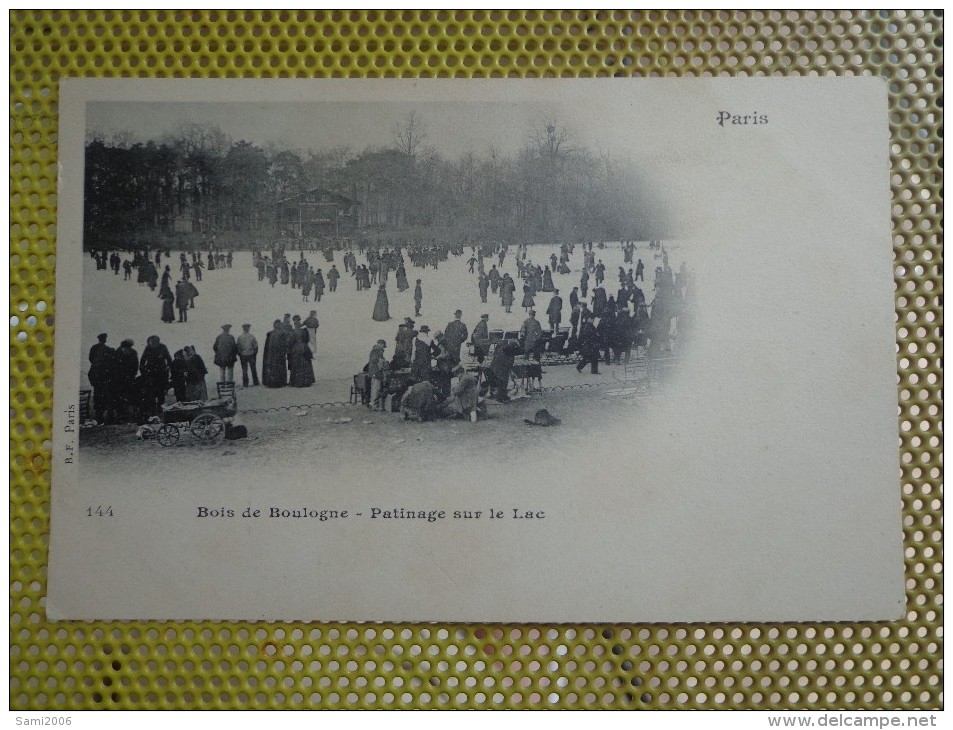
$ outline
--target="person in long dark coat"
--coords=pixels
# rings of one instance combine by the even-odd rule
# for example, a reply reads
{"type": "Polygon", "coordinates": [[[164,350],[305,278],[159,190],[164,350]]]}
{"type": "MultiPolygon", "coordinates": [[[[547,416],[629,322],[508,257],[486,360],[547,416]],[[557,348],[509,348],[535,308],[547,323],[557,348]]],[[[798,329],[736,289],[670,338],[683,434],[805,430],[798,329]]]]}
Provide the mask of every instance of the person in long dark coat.
{"type": "Polygon", "coordinates": [[[493,294],[496,295],[499,287],[501,276],[495,264],[493,265],[487,276],[493,294]]]}
{"type": "Polygon", "coordinates": [[[159,297],[162,301],[161,320],[167,323],[171,323],[175,321],[174,306],[173,307],[175,296],[170,287],[166,287],[160,291],[159,297]]]}
{"type": "Polygon", "coordinates": [[[577,371],[581,372],[587,363],[591,365],[591,374],[598,374],[599,356],[599,340],[597,332],[591,318],[587,317],[583,321],[580,332],[579,339],[579,350],[581,358],[576,367],[577,371]]]}
{"type": "Polygon", "coordinates": [[[480,295],[481,300],[482,304],[487,302],[488,293],[490,282],[488,276],[481,274],[478,280],[478,287],[480,295]]]}
{"type": "Polygon", "coordinates": [[[593,315],[598,318],[602,316],[607,304],[607,299],[605,290],[601,287],[598,287],[593,290],[592,305],[593,315]]]}
{"type": "Polygon", "coordinates": [[[392,369],[396,370],[410,367],[413,355],[413,351],[415,338],[415,332],[413,328],[414,322],[409,318],[405,318],[405,322],[399,325],[395,340],[396,343],[394,355],[392,361],[392,369]]]}
{"type": "Polygon", "coordinates": [[[562,309],[563,303],[558,290],[554,290],[554,295],[551,299],[547,308],[548,319],[551,330],[556,334],[561,323],[562,309]]]}
{"type": "Polygon", "coordinates": [[[184,372],[186,397],[187,401],[203,401],[208,400],[208,394],[206,382],[207,368],[203,360],[196,352],[193,346],[184,347],[185,363],[184,372]]]}
{"type": "Polygon", "coordinates": [[[150,262],[147,265],[147,283],[150,289],[154,292],[158,284],[159,278],[158,270],[155,265],[150,262]]]}
{"type": "Polygon", "coordinates": [[[422,305],[423,297],[421,279],[416,280],[414,297],[415,307],[415,316],[420,316],[420,310],[422,305]]]}
{"type": "Polygon", "coordinates": [[[375,305],[373,313],[373,320],[381,322],[390,320],[388,298],[385,284],[381,283],[379,286],[375,305]]]}
{"type": "Polygon", "coordinates": [[[489,314],[482,314],[480,322],[475,325],[471,338],[471,342],[474,348],[474,354],[478,363],[482,364],[489,353],[489,339],[488,324],[489,314]]]}
{"type": "Polygon", "coordinates": [[[277,388],[287,386],[287,356],[288,350],[287,335],[280,319],[273,322],[273,330],[267,333],[264,348],[262,367],[262,384],[266,387],[277,388]]]}
{"type": "Polygon", "coordinates": [[[491,390],[491,396],[502,402],[510,400],[507,394],[511,370],[515,360],[515,356],[521,352],[521,346],[517,341],[507,340],[497,344],[490,366],[485,372],[488,384],[491,390]]]}
{"type": "Polygon", "coordinates": [[[314,276],[314,288],[315,292],[314,297],[314,301],[320,302],[325,290],[325,280],[321,269],[318,269],[314,276]]]}
{"type": "Polygon", "coordinates": [[[113,348],[106,345],[107,334],[98,334],[98,342],[90,348],[88,359],[90,364],[88,377],[93,389],[93,403],[96,420],[101,423],[105,421],[106,412],[111,406],[114,397],[113,392],[114,386],[113,369],[110,364],[114,354],[113,348]]]}
{"type": "Polygon", "coordinates": [[[469,334],[468,329],[462,321],[462,311],[457,309],[454,313],[454,319],[448,323],[445,329],[445,336],[446,344],[451,354],[451,364],[456,365],[460,363],[460,354],[462,345],[466,340],[469,334]]]}
{"type": "Polygon", "coordinates": [[[158,336],[153,335],[148,338],[139,363],[139,370],[144,380],[144,389],[147,394],[148,405],[147,410],[150,416],[158,413],[163,403],[168,386],[169,373],[172,363],[172,359],[166,346],[162,344],[158,336]]]}
{"type": "MultiPolygon", "coordinates": [[[[293,342],[288,355],[288,363],[290,374],[289,386],[294,387],[308,387],[315,383],[315,377],[312,364],[313,354],[306,340],[300,335],[296,333],[292,335],[293,342]]],[[[307,330],[299,330],[306,334],[307,330]]]]}
{"type": "Polygon", "coordinates": [[[548,267],[544,267],[543,274],[543,279],[541,291],[546,292],[551,292],[554,290],[554,286],[552,277],[552,273],[548,267]]]}
{"type": "Polygon", "coordinates": [[[514,301],[515,283],[509,275],[510,274],[505,274],[503,279],[501,282],[501,303],[507,313],[510,313],[514,301]]]}
{"type": "Polygon", "coordinates": [[[396,284],[399,291],[403,291],[409,288],[409,284],[407,278],[406,271],[403,263],[400,263],[397,268],[396,273],[396,284]]]}
{"type": "Polygon", "coordinates": [[[533,288],[531,284],[525,284],[523,288],[524,294],[522,302],[522,305],[527,312],[535,305],[533,294],[533,288]]]}
{"type": "Polygon", "coordinates": [[[431,345],[429,341],[429,326],[423,325],[419,332],[415,334],[413,357],[411,364],[411,381],[416,382],[429,381],[431,374],[431,358],[432,354],[431,345]]]}
{"type": "Polygon", "coordinates": [[[190,292],[188,284],[185,280],[181,280],[176,284],[175,297],[175,305],[179,313],[179,322],[187,322],[187,312],[190,302],[190,292]]]}
{"type": "Polygon", "coordinates": [[[134,400],[134,384],[137,373],[138,375],[139,355],[133,347],[134,343],[131,339],[124,339],[115,353],[116,364],[115,389],[115,401],[117,413],[124,421],[128,415],[134,400]]]}
{"type": "Polygon", "coordinates": [[[186,364],[183,350],[178,350],[174,353],[172,364],[170,370],[170,380],[175,396],[177,402],[184,402],[187,400],[186,395],[186,387],[185,378],[186,364]]]}

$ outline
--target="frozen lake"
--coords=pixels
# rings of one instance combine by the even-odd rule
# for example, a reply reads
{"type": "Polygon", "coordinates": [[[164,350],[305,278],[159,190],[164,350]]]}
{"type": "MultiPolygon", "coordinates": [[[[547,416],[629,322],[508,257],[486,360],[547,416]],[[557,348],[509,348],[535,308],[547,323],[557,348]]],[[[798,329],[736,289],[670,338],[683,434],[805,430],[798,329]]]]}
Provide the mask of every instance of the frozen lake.
{"type": "MultiPolygon", "coordinates": [[[[260,346],[258,362],[259,374],[266,333],[286,313],[306,318],[313,308],[320,322],[314,366],[317,383],[309,389],[281,389],[290,393],[261,388],[245,391],[257,401],[298,402],[345,399],[351,376],[362,369],[377,338],[387,340],[386,357],[392,357],[397,326],[407,316],[414,318],[418,328],[426,323],[434,331],[444,329],[456,309],[463,310],[463,320],[471,332],[483,313],[489,314],[489,329],[517,330],[527,316],[522,307],[522,280],[517,277],[515,247],[509,250],[500,271],[510,273],[517,285],[512,313],[507,314],[491,289],[486,305],[480,302],[476,273],[469,274],[470,247],[462,256],[451,256],[436,269],[413,267],[404,252],[410,289],[398,293],[393,271],[387,285],[391,321],[375,322],[372,317],[378,286],[357,292],[354,278],[344,271],[342,250],[334,252],[334,262],[342,274],[336,293],[326,291],[320,302],[303,301],[300,290],[278,283],[258,282],[250,251],[236,251],[232,268],[204,272],[203,280],[195,283],[200,293],[186,323],[161,322],[161,299],[145,285],[137,285],[135,269],[129,282],[107,270],[98,270],[89,254],[84,258],[82,387],[88,387],[86,353],[101,331],[109,334],[108,344],[116,348],[123,338],[132,338],[140,355],[148,336],[157,335],[172,353],[187,345],[194,345],[210,371],[208,382],[211,386],[219,376],[213,362],[212,345],[223,324],[232,324],[232,335],[240,335],[242,323],[250,323],[260,346]],[[423,303],[420,316],[414,316],[413,286],[418,277],[423,285],[423,303]]],[[[569,325],[569,293],[579,282],[583,258],[581,245],[576,246],[570,260],[571,274],[554,274],[554,284],[563,300],[563,325],[569,325]]],[[[618,268],[624,264],[621,243],[615,242],[593,252],[606,265],[606,294],[614,296],[618,288],[618,268]]],[[[645,262],[645,283],[637,282],[651,303],[655,266],[662,263],[646,242],[638,242],[633,259],[645,262]]],[[[559,246],[530,245],[526,261],[544,265],[552,253],[559,255],[559,246]]],[[[539,292],[535,300],[538,320],[548,329],[545,312],[552,294],[539,292]]],[[[326,275],[331,265],[320,252],[304,252],[308,262],[326,275]]],[[[678,245],[666,244],[672,269],[678,269],[682,260],[678,245]]],[[[179,251],[161,263],[170,265],[174,284],[178,277],[179,251]]],[[[290,249],[286,254],[290,261],[298,261],[299,251],[290,249]]],[[[498,260],[494,257],[485,259],[486,271],[498,260]]],[[[367,260],[355,250],[359,265],[367,260]]],[[[240,382],[240,368],[236,363],[235,378],[240,382]]],[[[590,298],[595,282],[594,275],[590,280],[590,298]]]]}

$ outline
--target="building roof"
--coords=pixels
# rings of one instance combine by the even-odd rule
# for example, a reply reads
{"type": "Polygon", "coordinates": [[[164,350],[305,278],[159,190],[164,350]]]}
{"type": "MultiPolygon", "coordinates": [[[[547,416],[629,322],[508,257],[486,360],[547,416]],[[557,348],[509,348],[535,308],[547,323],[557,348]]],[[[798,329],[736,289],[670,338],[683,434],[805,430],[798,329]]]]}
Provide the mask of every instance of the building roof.
{"type": "Polygon", "coordinates": [[[334,202],[343,205],[352,206],[359,203],[347,197],[324,188],[316,188],[279,200],[277,204],[298,203],[334,202]]]}

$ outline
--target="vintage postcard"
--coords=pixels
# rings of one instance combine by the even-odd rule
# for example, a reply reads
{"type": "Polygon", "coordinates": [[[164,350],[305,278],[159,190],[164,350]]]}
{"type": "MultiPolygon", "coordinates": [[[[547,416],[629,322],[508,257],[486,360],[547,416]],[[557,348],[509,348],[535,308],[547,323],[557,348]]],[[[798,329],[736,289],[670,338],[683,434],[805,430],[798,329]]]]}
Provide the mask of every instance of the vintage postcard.
{"type": "Polygon", "coordinates": [[[732,79],[203,81],[66,80],[60,100],[54,455],[48,609],[51,619],[229,619],[571,622],[892,619],[904,612],[886,88],[879,78],[732,79]]]}

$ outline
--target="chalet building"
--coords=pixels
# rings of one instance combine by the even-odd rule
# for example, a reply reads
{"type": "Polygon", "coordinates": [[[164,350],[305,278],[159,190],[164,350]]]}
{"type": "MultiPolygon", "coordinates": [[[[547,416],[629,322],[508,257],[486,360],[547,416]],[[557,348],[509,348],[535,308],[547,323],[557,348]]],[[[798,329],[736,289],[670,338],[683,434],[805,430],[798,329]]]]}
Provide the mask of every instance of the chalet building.
{"type": "Polygon", "coordinates": [[[303,237],[349,235],[356,229],[358,217],[357,212],[358,203],[346,197],[324,189],[314,189],[283,199],[277,203],[276,214],[276,224],[278,231],[288,236],[303,237]]]}

